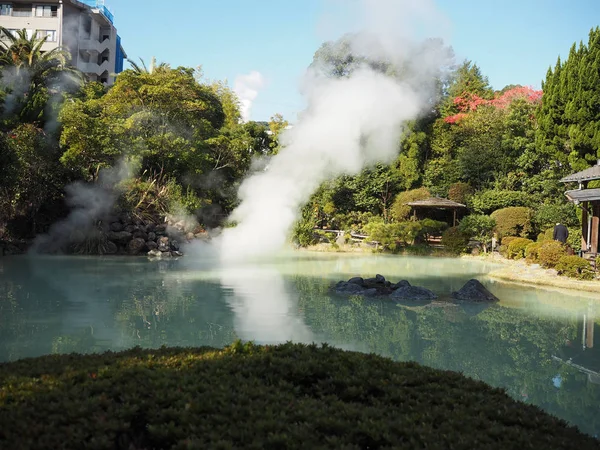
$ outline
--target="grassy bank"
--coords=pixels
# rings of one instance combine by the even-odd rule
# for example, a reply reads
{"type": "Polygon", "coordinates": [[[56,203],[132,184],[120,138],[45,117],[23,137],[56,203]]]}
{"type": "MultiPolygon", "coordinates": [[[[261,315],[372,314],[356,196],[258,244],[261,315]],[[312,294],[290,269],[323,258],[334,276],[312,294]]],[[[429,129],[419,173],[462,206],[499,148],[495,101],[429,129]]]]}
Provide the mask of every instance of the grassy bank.
{"type": "Polygon", "coordinates": [[[403,448],[455,449],[598,448],[598,442],[537,408],[512,400],[502,391],[452,372],[436,370],[413,363],[397,363],[381,357],[323,347],[290,344],[263,347],[237,343],[221,351],[209,348],[187,349],[167,348],[81,356],[76,355],[48,356],[0,365],[0,447],[14,449],[61,449],[266,448],[403,448]]]}

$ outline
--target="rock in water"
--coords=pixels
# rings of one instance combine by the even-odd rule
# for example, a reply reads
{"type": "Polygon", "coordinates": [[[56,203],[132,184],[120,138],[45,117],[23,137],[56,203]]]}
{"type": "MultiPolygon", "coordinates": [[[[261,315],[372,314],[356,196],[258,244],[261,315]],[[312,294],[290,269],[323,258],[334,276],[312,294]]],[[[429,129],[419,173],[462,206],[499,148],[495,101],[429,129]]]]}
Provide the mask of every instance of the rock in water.
{"type": "Polygon", "coordinates": [[[364,285],[364,279],[361,277],[354,277],[350,279],[349,279],[347,283],[350,283],[362,286],[364,285]]]}
{"type": "Polygon", "coordinates": [[[477,280],[471,279],[458,291],[452,293],[452,297],[457,300],[475,302],[496,302],[500,300],[496,297],[488,290],[477,280]]]}
{"type": "Polygon", "coordinates": [[[402,287],[409,287],[411,286],[409,282],[406,280],[402,280],[395,284],[392,284],[390,287],[395,290],[402,287]]]}
{"type": "Polygon", "coordinates": [[[339,294],[350,295],[363,295],[363,293],[366,289],[360,285],[355,283],[341,281],[336,284],[335,288],[335,292],[339,294]]]}
{"type": "Polygon", "coordinates": [[[390,293],[390,298],[396,300],[432,300],[437,298],[437,295],[431,291],[425,288],[416,286],[406,285],[396,289],[391,295],[390,293]]]}
{"type": "Polygon", "coordinates": [[[379,283],[385,283],[386,281],[384,277],[382,275],[378,274],[377,274],[375,278],[376,282],[379,283]]]}

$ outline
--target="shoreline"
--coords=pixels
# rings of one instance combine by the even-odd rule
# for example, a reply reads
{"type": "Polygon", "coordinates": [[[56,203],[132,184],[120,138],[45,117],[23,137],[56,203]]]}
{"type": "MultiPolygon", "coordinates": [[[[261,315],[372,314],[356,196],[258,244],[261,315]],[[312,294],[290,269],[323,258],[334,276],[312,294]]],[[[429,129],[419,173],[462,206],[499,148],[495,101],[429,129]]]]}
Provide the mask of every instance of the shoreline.
{"type": "MultiPolygon", "coordinates": [[[[524,259],[518,260],[510,260],[497,253],[487,253],[489,254],[455,256],[455,258],[500,264],[504,267],[489,272],[485,275],[496,280],[533,287],[561,289],[567,290],[600,294],[600,279],[588,281],[576,279],[558,275],[554,269],[546,269],[537,264],[529,264],[524,259]]],[[[341,246],[335,250],[330,244],[321,243],[298,250],[305,251],[328,253],[352,253],[373,254],[374,249],[361,246],[341,246]]],[[[432,255],[423,255],[423,256],[438,257],[453,257],[449,255],[432,255]]],[[[417,256],[419,255],[399,254],[395,256],[417,256]]],[[[384,254],[395,255],[383,252],[384,254]]]]}
{"type": "Polygon", "coordinates": [[[589,292],[599,294],[600,292],[600,280],[580,280],[564,276],[558,275],[554,269],[546,269],[537,264],[530,264],[523,260],[511,260],[496,254],[485,256],[474,256],[466,255],[461,258],[470,259],[485,260],[505,266],[487,273],[488,277],[498,280],[537,287],[556,288],[577,291],[589,292]]]}

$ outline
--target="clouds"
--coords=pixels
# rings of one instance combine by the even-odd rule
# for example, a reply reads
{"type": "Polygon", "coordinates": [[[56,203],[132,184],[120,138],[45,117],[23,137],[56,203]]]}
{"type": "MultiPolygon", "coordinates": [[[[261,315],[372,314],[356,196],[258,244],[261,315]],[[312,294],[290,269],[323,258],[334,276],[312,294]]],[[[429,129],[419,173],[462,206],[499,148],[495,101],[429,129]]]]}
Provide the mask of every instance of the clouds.
{"type": "Polygon", "coordinates": [[[234,91],[237,95],[240,101],[242,120],[245,122],[250,121],[252,105],[254,101],[257,97],[260,91],[266,84],[264,76],[259,71],[251,71],[250,73],[237,76],[234,81],[234,91]]]}

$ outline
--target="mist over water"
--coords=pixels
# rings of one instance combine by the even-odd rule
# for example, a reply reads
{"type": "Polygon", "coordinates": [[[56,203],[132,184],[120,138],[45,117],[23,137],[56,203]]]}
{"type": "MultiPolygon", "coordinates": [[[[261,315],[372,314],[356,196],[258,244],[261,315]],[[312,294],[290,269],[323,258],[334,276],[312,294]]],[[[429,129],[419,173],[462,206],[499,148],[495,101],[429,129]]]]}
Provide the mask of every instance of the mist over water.
{"type": "Polygon", "coordinates": [[[409,2],[379,2],[365,1],[361,3],[368,18],[366,31],[347,36],[351,52],[369,60],[370,64],[359,66],[348,77],[330,78],[319,66],[311,66],[303,79],[303,90],[308,106],[292,129],[286,130],[280,137],[283,148],[270,162],[266,170],[253,174],[241,184],[238,194],[241,203],[232,213],[230,219],[237,223],[236,227],[224,230],[218,244],[222,259],[226,261],[246,259],[275,253],[284,246],[302,207],[321,183],[344,174],[353,175],[378,162],[389,163],[398,155],[399,143],[405,122],[416,118],[427,108],[435,87],[434,76],[447,62],[448,55],[438,47],[412,43],[404,33],[401,25],[410,23],[412,18],[426,21],[430,14],[430,10],[411,7],[409,2]],[[391,76],[373,68],[378,66],[388,67],[397,75],[401,70],[409,68],[403,76],[391,76]],[[396,27],[391,26],[393,17],[397,18],[396,27]]]}

